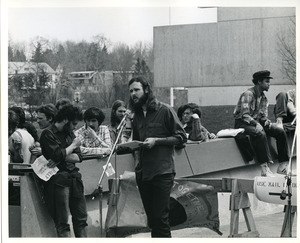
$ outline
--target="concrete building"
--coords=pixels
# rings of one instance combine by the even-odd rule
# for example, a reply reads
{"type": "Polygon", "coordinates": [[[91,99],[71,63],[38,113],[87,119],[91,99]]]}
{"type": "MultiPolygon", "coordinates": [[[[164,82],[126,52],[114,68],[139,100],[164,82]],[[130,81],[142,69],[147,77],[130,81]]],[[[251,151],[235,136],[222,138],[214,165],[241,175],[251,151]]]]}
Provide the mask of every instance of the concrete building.
{"type": "Polygon", "coordinates": [[[284,60],[279,51],[280,47],[279,39],[284,38],[294,51],[296,40],[291,32],[295,31],[295,8],[291,7],[268,7],[260,8],[254,7],[233,8],[218,8],[218,23],[196,24],[154,27],[154,78],[156,87],[187,87],[188,102],[195,102],[201,106],[222,105],[235,105],[241,92],[252,86],[252,75],[255,71],[269,69],[274,78],[271,82],[271,87],[268,93],[266,94],[271,104],[275,102],[275,97],[279,91],[287,90],[295,87],[295,83],[291,82],[284,73],[283,66],[284,60]]]}

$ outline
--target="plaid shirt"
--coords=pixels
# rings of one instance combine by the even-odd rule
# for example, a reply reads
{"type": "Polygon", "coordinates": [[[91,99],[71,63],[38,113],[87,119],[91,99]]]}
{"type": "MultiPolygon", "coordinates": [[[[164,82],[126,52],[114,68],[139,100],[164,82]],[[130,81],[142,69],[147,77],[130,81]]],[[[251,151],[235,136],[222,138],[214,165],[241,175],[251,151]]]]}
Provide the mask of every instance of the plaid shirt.
{"type": "Polygon", "coordinates": [[[100,125],[98,131],[96,132],[97,136],[96,138],[88,138],[86,134],[87,130],[84,126],[75,131],[75,135],[81,139],[81,147],[80,147],[82,154],[101,154],[108,155],[111,151],[112,146],[111,141],[110,134],[107,126],[103,125],[100,125]]]}
{"type": "Polygon", "coordinates": [[[260,121],[267,120],[268,114],[268,102],[267,98],[263,92],[260,97],[258,93],[258,91],[254,87],[247,89],[244,93],[242,93],[236,106],[234,112],[234,118],[237,119],[241,119],[245,122],[249,124],[255,124],[260,121]]]}

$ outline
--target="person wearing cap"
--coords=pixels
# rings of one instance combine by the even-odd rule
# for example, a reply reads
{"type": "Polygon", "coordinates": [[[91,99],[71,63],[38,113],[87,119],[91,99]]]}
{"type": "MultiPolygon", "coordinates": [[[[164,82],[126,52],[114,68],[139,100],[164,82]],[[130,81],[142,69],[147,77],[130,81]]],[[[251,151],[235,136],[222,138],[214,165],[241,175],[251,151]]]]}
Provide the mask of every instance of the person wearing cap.
{"type": "Polygon", "coordinates": [[[272,78],[268,70],[254,72],[252,81],[255,85],[241,94],[234,111],[235,124],[235,128],[245,128],[245,135],[250,135],[250,140],[256,154],[257,160],[260,165],[262,170],[261,173],[262,176],[274,176],[269,167],[269,163],[273,163],[268,143],[267,136],[275,137],[277,146],[278,156],[279,162],[287,161],[288,157],[286,136],[283,129],[275,124],[272,124],[268,116],[268,100],[263,91],[268,91],[270,86],[270,81],[272,78]]]}

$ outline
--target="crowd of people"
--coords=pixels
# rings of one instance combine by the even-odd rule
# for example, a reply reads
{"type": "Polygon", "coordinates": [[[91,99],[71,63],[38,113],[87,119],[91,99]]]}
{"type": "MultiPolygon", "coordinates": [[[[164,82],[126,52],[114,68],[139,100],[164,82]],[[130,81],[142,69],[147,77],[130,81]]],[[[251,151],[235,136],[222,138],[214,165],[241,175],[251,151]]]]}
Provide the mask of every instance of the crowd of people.
{"type": "MultiPolygon", "coordinates": [[[[201,111],[199,105],[192,103],[182,105],[176,113],[172,107],[157,100],[152,91],[150,84],[141,77],[135,77],[128,82],[129,98],[128,108],[124,101],[116,100],[112,105],[109,127],[102,124],[105,119],[103,111],[97,107],[90,107],[83,114],[80,108],[73,104],[67,99],[60,100],[55,104],[48,104],[40,106],[37,110],[37,122],[42,133],[40,135],[31,123],[25,121],[25,114],[23,109],[19,107],[11,107],[8,112],[9,128],[9,145],[10,163],[33,163],[37,157],[44,156],[49,162],[47,166],[51,168],[57,166],[59,170],[50,180],[44,183],[45,202],[55,224],[57,235],[61,237],[70,237],[70,227],[68,223],[68,211],[71,211],[74,233],[76,237],[86,237],[87,213],[82,178],[76,163],[82,162],[83,156],[93,154],[100,155],[104,157],[110,154],[115,145],[133,140],[141,141],[142,145],[138,149],[131,151],[116,148],[117,153],[129,152],[134,155],[136,179],[151,231],[151,237],[171,237],[170,225],[168,220],[169,212],[169,199],[175,176],[174,155],[174,148],[182,148],[188,140],[204,142],[218,138],[214,133],[210,133],[203,125],[201,121],[201,111]],[[76,125],[83,120],[85,124],[77,130],[76,125]]],[[[254,149],[257,160],[262,169],[262,176],[273,176],[268,164],[273,163],[270,153],[267,136],[272,136],[276,138],[279,163],[289,159],[285,128],[291,129],[295,124],[296,111],[295,90],[291,90],[285,93],[280,93],[276,98],[275,114],[276,122],[272,123],[268,117],[268,101],[264,93],[269,90],[271,77],[269,71],[265,70],[253,74],[253,87],[242,93],[234,111],[235,128],[244,128],[244,138],[237,140],[238,145],[248,149],[254,149]],[[246,148],[248,136],[250,139],[249,143],[251,147],[246,148]]]]}

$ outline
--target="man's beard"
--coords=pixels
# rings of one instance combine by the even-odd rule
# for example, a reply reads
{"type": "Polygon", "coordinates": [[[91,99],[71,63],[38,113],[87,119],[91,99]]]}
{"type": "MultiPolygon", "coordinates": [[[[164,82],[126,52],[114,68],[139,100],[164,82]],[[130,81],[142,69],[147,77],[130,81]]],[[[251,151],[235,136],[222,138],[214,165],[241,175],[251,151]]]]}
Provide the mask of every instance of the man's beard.
{"type": "Polygon", "coordinates": [[[144,93],[139,99],[137,103],[136,104],[133,100],[133,98],[131,98],[134,109],[141,108],[146,102],[148,98],[148,93],[144,93]]]}
{"type": "Polygon", "coordinates": [[[64,125],[63,130],[64,132],[69,133],[72,131],[70,126],[70,122],[68,122],[68,123],[64,125]]]}

